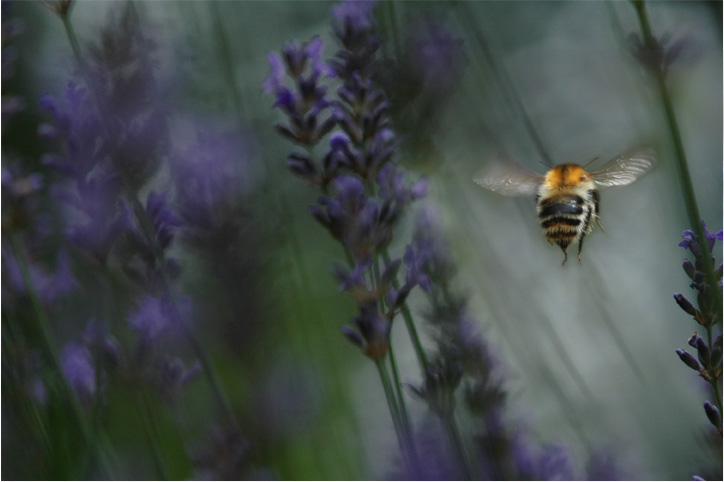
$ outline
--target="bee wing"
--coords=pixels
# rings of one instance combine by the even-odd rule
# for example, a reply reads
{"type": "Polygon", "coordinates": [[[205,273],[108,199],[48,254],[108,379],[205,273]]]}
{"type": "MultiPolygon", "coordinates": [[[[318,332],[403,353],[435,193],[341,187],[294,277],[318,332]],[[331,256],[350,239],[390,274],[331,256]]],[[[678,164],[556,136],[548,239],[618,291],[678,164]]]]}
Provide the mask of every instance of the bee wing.
{"type": "Polygon", "coordinates": [[[539,187],[543,180],[543,177],[536,174],[526,168],[514,159],[502,156],[498,156],[490,162],[473,176],[473,181],[484,188],[506,196],[516,196],[535,195],[539,187]]]}
{"type": "Polygon", "coordinates": [[[655,151],[649,147],[637,147],[611,160],[600,170],[591,174],[595,183],[603,187],[622,186],[630,184],[647,172],[656,164],[655,151]]]}

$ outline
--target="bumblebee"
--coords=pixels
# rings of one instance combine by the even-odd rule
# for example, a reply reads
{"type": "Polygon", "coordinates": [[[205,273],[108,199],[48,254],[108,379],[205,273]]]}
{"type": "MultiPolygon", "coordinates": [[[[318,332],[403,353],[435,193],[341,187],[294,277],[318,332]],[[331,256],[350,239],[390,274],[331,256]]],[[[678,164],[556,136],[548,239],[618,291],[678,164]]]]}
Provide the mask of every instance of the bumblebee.
{"type": "Polygon", "coordinates": [[[543,177],[529,170],[516,161],[508,158],[498,158],[480,171],[473,180],[482,187],[506,196],[535,195],[537,213],[544,235],[550,244],[559,246],[564,254],[563,265],[568,260],[567,249],[571,244],[578,243],[578,259],[581,263],[581,254],[584,238],[592,232],[594,222],[603,230],[600,220],[600,196],[598,188],[629,185],[650,170],[656,164],[655,153],[650,147],[638,147],[610,160],[599,171],[589,172],[578,164],[561,164],[552,168],[543,177]]]}

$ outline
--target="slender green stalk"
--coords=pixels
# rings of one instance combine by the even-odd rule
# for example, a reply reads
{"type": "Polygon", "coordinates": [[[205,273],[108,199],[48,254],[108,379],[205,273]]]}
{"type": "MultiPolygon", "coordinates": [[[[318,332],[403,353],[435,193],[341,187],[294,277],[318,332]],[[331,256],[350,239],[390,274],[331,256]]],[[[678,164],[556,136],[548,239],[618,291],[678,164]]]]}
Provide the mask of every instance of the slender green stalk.
{"type": "Polygon", "coordinates": [[[464,472],[464,474],[467,480],[474,480],[472,467],[466,452],[458,426],[452,411],[448,414],[441,416],[442,421],[453,449],[456,454],[458,461],[464,472]]]}
{"type": "MultiPolygon", "coordinates": [[[[649,66],[653,72],[660,94],[676,155],[677,166],[679,171],[679,178],[689,223],[696,234],[700,246],[705,250],[707,246],[705,231],[701,223],[702,220],[688,166],[686,155],[671,96],[666,84],[665,73],[658,62],[652,62],[649,66]]],[[[639,22],[643,39],[643,45],[646,50],[653,53],[661,48],[652,33],[644,0],[632,0],[639,22]]],[[[701,258],[707,283],[714,290],[717,312],[719,317],[717,323],[722,323],[722,294],[718,287],[718,283],[714,265],[711,256],[703,255],[701,258]]]]}
{"type": "MultiPolygon", "coordinates": [[[[722,391],[719,385],[719,381],[721,380],[721,375],[715,377],[710,377],[708,381],[712,387],[713,391],[715,395],[716,399],[715,401],[718,409],[722,414],[722,391]]],[[[713,325],[706,325],[707,335],[707,342],[709,347],[713,347],[713,325]]]]}
{"type": "MultiPolygon", "coordinates": [[[[423,348],[415,326],[413,318],[406,302],[405,301],[400,308],[404,321],[423,372],[426,373],[429,363],[423,348]]],[[[390,257],[386,247],[381,254],[385,263],[390,264],[390,257]]],[[[395,277],[392,281],[393,288],[397,289],[401,286],[395,277]]]]}
{"type": "Polygon", "coordinates": [[[243,114],[244,111],[242,98],[236,83],[233,66],[231,59],[231,53],[228,40],[223,24],[217,1],[210,1],[208,4],[211,10],[213,21],[213,30],[216,36],[216,42],[224,79],[231,94],[238,121],[241,125],[244,121],[243,114]]]}
{"type": "Polygon", "coordinates": [[[399,407],[396,400],[394,390],[385,366],[383,360],[375,360],[378,369],[385,393],[389,409],[392,417],[399,446],[407,471],[409,475],[415,474],[417,465],[415,463],[409,445],[410,440],[408,439],[404,429],[400,414],[399,407]]]}
{"type": "Polygon", "coordinates": [[[496,82],[505,100],[514,112],[518,112],[525,128],[537,151],[546,165],[553,166],[554,164],[534,126],[517,90],[514,83],[503,66],[498,63],[489,47],[486,39],[467,1],[455,2],[456,9],[454,10],[460,21],[472,34],[485,59],[496,82]]]}
{"type": "Polygon", "coordinates": [[[402,387],[400,380],[392,344],[390,344],[388,352],[396,396],[399,402],[400,415],[405,433],[408,437],[411,437],[411,426],[404,399],[402,387]]]}
{"type": "Polygon", "coordinates": [[[137,410],[141,417],[144,430],[151,453],[152,459],[160,480],[170,480],[164,466],[158,445],[156,441],[159,437],[157,428],[153,422],[150,413],[150,406],[146,394],[141,391],[135,391],[135,399],[137,410]]]}

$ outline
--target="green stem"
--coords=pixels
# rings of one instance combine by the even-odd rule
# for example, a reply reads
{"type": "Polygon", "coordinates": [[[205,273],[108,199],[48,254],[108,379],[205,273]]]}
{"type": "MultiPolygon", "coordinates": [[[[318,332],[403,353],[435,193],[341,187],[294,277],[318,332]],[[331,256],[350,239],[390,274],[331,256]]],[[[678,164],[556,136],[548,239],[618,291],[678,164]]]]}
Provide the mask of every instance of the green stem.
{"type": "Polygon", "coordinates": [[[232,65],[230,47],[219,11],[217,0],[208,2],[211,10],[213,21],[213,29],[216,35],[216,41],[224,79],[232,96],[235,111],[240,125],[244,123],[243,112],[244,112],[242,98],[238,89],[232,65]]]}
{"type": "MultiPolygon", "coordinates": [[[[655,76],[660,93],[676,155],[677,166],[679,171],[679,177],[686,210],[689,222],[697,236],[701,250],[705,253],[708,248],[705,231],[701,223],[702,219],[700,213],[688,166],[685,152],[672,100],[666,84],[664,71],[658,62],[652,62],[650,66],[655,76]]],[[[644,48],[653,53],[660,48],[652,32],[648,17],[644,0],[632,0],[633,4],[637,14],[642,34],[644,48]]],[[[717,324],[722,322],[722,297],[721,290],[717,289],[718,283],[714,265],[711,257],[705,254],[700,257],[702,262],[707,283],[714,291],[715,300],[718,316],[717,324]]]]}
{"type": "Polygon", "coordinates": [[[415,466],[413,463],[410,450],[408,450],[408,444],[409,440],[406,435],[401,418],[399,409],[388,373],[383,360],[375,360],[383,386],[389,408],[392,418],[399,446],[408,474],[411,475],[415,473],[415,466]]]}
{"type": "Polygon", "coordinates": [[[135,391],[135,398],[137,410],[141,417],[144,430],[151,453],[152,459],[160,480],[170,480],[163,464],[159,448],[155,442],[158,438],[158,432],[155,425],[152,421],[153,416],[150,413],[150,405],[145,393],[141,391],[135,391]]]}
{"type": "Polygon", "coordinates": [[[489,66],[492,73],[505,100],[514,112],[518,112],[525,128],[538,153],[546,165],[553,166],[554,164],[528,113],[512,80],[503,66],[498,64],[474,15],[467,1],[453,3],[457,7],[454,11],[460,20],[473,35],[476,42],[489,66]]]}
{"type": "Polygon", "coordinates": [[[453,413],[452,412],[446,415],[441,415],[441,418],[451,444],[458,458],[458,462],[463,469],[466,480],[474,480],[473,473],[469,459],[465,450],[459,430],[453,413]]]}
{"type": "Polygon", "coordinates": [[[403,392],[401,385],[393,348],[391,342],[388,351],[396,396],[399,403],[400,416],[403,428],[407,437],[411,440],[411,426],[403,396],[403,392]]]}
{"type": "MultiPolygon", "coordinates": [[[[390,366],[392,371],[395,391],[399,406],[400,419],[402,423],[402,427],[406,437],[410,444],[410,450],[415,462],[417,459],[416,450],[412,436],[411,426],[404,399],[404,395],[392,344],[390,340],[388,351],[390,362],[390,366]]],[[[372,265],[374,287],[375,291],[379,293],[381,289],[381,279],[379,261],[379,256],[375,254],[375,259],[372,265]]],[[[380,296],[380,311],[384,313],[386,309],[384,297],[380,296]]]]}
{"type": "MultiPolygon", "coordinates": [[[[414,321],[408,306],[405,301],[400,308],[408,332],[410,337],[423,373],[427,373],[427,369],[429,364],[414,323],[414,321]]],[[[386,247],[381,253],[385,264],[390,265],[390,257],[386,247]]],[[[392,284],[393,288],[399,289],[400,285],[397,279],[393,277],[392,284]]]]}
{"type": "MultiPolygon", "coordinates": [[[[721,380],[721,375],[709,378],[709,382],[711,385],[716,398],[715,403],[721,414],[722,412],[722,396],[721,389],[719,385],[719,381],[721,380]]],[[[706,326],[707,334],[707,342],[710,349],[713,349],[713,325],[709,324],[711,325],[706,326]]],[[[721,430],[721,427],[718,428],[721,430]]]]}

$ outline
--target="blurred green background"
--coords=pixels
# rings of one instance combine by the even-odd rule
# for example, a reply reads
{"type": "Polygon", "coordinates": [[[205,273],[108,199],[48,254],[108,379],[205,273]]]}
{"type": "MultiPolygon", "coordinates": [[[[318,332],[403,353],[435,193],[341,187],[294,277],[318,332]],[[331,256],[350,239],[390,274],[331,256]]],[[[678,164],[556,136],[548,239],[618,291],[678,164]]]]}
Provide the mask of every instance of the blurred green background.
{"type": "MultiPolygon", "coordinates": [[[[701,405],[708,393],[673,352],[684,347],[695,326],[675,304],[672,293],[691,294],[681,264],[686,252],[677,246],[688,224],[659,93],[629,49],[630,34],[639,32],[634,10],[628,2],[404,2],[380,2],[377,12],[386,55],[404,54],[407,37],[433,21],[460,42],[463,52],[459,83],[449,96],[424,112],[421,99],[391,78],[395,130],[406,139],[399,155],[405,167],[431,181],[427,202],[439,208],[458,268],[457,287],[469,296],[473,315],[500,360],[509,393],[508,418],[529,428],[536,443],[565,445],[580,462],[594,449],[609,449],[632,478],[686,479],[696,472],[708,455],[703,435],[707,425],[701,405]],[[658,152],[658,167],[630,187],[602,191],[601,216],[606,232],[596,231],[587,239],[581,266],[572,258],[561,268],[562,254],[541,236],[532,199],[505,198],[478,188],[471,179],[490,157],[503,150],[539,173],[546,170],[526,123],[533,127],[547,155],[556,163],[609,159],[635,145],[650,145],[658,152]]],[[[291,147],[271,127],[281,118],[260,88],[268,72],[267,54],[290,41],[322,36],[327,57],[337,49],[330,36],[330,2],[155,1],[133,3],[156,45],[159,86],[172,105],[172,141],[183,145],[183,122],[201,120],[239,128],[249,140],[248,167],[243,182],[249,234],[242,249],[249,276],[239,280],[247,319],[236,320],[204,262],[179,245],[183,288],[200,306],[199,326],[260,466],[281,479],[337,479],[386,478],[396,458],[397,445],[375,368],[339,334],[356,309],[330,275],[330,263],[344,254],[307,212],[318,195],[286,171],[285,158],[291,147]],[[232,78],[238,93],[236,101],[227,79],[232,78]]],[[[712,232],[722,228],[722,47],[721,2],[666,2],[648,2],[654,32],[685,43],[668,76],[702,216],[712,232]]],[[[2,139],[37,167],[41,150],[33,139],[40,116],[34,100],[44,93],[61,94],[74,73],[74,61],[61,22],[38,2],[11,2],[12,14],[24,21],[24,32],[13,41],[18,51],[15,76],[2,89],[22,96],[28,105],[15,126],[5,128],[2,139]]],[[[195,379],[174,407],[155,406],[153,414],[164,437],[163,456],[173,478],[189,478],[186,440],[203,436],[209,422],[210,395],[203,380],[195,379]]],[[[153,473],[127,386],[113,382],[105,427],[120,462],[120,478],[146,478],[153,473]]],[[[80,1],[71,16],[82,46],[97,42],[101,28],[118,2],[80,1]]],[[[12,460],[23,448],[21,434],[3,424],[3,477],[22,478],[33,471],[12,460]]],[[[393,334],[403,380],[419,383],[418,369],[401,322],[393,334]]],[[[80,331],[87,320],[72,315],[77,304],[93,293],[85,291],[66,301],[67,319],[52,326],[61,341],[80,331]]],[[[390,251],[400,256],[409,237],[403,228],[390,251]]],[[[424,417],[425,405],[409,398],[414,421],[424,417]]],[[[422,295],[410,299],[415,313],[421,313],[422,295]]],[[[158,190],[168,182],[162,171],[153,182],[158,190]]]]}

